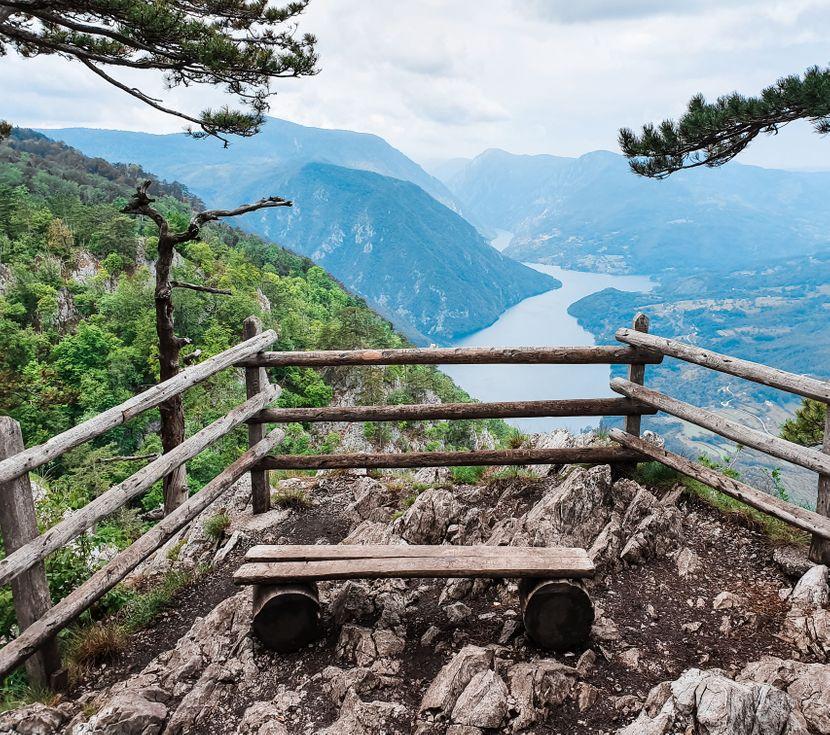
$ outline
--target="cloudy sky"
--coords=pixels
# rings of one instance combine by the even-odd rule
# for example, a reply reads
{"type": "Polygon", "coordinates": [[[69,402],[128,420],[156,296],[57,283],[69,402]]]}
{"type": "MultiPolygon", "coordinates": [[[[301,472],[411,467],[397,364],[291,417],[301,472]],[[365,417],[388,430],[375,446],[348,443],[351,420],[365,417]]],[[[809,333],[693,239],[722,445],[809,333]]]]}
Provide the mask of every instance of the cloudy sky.
{"type": "MultiPolygon", "coordinates": [[[[830,0],[313,0],[300,26],[318,35],[322,71],[317,78],[281,81],[271,114],[304,124],[377,133],[423,164],[458,156],[472,157],[489,146],[517,152],[577,155],[599,148],[617,150],[616,129],[679,114],[690,96],[700,91],[710,97],[735,90],[752,94],[782,75],[830,63],[830,0]]],[[[79,65],[56,59],[21,60],[10,56],[0,59],[0,116],[21,125],[41,127],[84,126],[167,132],[181,130],[180,122],[144,107],[94,77],[79,65]]],[[[803,123],[756,144],[740,158],[743,162],[776,167],[830,169],[830,139],[818,137],[803,123]]],[[[164,91],[159,79],[124,78],[194,112],[221,99],[214,90],[164,91]]]]}

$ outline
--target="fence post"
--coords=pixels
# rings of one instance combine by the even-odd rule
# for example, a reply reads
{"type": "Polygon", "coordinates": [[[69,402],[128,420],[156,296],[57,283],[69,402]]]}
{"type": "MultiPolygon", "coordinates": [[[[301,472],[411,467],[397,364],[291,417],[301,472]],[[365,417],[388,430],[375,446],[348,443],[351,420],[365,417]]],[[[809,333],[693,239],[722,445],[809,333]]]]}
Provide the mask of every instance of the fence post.
{"type": "MultiPolygon", "coordinates": [[[[645,376],[645,363],[630,363],[628,370],[628,380],[639,385],[643,385],[645,376]]],[[[626,433],[639,437],[641,432],[641,415],[627,415],[624,420],[624,429],[626,433]]],[[[613,480],[625,476],[630,476],[636,471],[636,463],[626,463],[610,467],[613,480]]],[[[649,317],[643,313],[637,313],[633,321],[633,329],[637,331],[647,333],[649,329],[649,317]]]]}
{"type": "MultiPolygon", "coordinates": [[[[27,473],[5,483],[0,483],[0,525],[6,556],[38,536],[34,504],[30,479],[27,473]]],[[[43,561],[10,581],[16,617],[21,632],[44,615],[52,605],[43,561]]],[[[62,668],[56,640],[52,638],[27,660],[26,667],[30,685],[42,688],[53,687],[53,676],[62,668]]],[[[17,421],[7,416],[0,416],[0,460],[13,456],[24,449],[21,430],[17,421]]]]}
{"type": "MultiPolygon", "coordinates": [[[[819,474],[817,495],[816,512],[823,516],[830,517],[830,475],[819,474]]],[[[809,557],[811,561],[821,564],[830,565],[830,540],[824,539],[818,536],[813,536],[809,557]]],[[[823,437],[822,450],[825,454],[830,454],[830,406],[825,405],[824,433],[823,437]]]]}
{"type": "MultiPolygon", "coordinates": [[[[252,510],[254,514],[266,513],[270,508],[270,483],[268,470],[250,470],[252,510]]],[[[245,368],[246,392],[249,399],[264,389],[269,383],[266,369],[261,367],[245,368]]],[[[244,320],[243,331],[243,339],[247,340],[262,332],[262,322],[256,316],[250,316],[244,320]]],[[[266,425],[261,423],[248,423],[248,429],[249,447],[253,447],[262,440],[265,434],[266,425]]]]}

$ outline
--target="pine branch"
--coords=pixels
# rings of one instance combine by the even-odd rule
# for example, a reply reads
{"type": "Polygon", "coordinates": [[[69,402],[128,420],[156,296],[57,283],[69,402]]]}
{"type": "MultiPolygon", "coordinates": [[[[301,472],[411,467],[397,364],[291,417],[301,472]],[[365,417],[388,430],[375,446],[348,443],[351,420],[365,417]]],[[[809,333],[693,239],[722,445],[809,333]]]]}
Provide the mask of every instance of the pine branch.
{"type": "Polygon", "coordinates": [[[182,288],[202,292],[224,295],[230,295],[232,294],[231,290],[215,288],[202,285],[179,281],[175,280],[171,280],[170,285],[175,288],[182,288]]]}

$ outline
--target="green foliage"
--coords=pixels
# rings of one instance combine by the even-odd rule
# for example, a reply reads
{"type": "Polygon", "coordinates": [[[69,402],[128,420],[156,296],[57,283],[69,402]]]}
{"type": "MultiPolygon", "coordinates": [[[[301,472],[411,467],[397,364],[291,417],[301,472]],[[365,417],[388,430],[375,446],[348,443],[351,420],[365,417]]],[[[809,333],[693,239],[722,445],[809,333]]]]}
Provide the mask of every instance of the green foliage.
{"type": "Polygon", "coordinates": [[[298,511],[307,508],[311,506],[311,502],[307,494],[304,490],[297,488],[290,488],[281,490],[272,494],[271,501],[274,506],[292,509],[298,511]]]}
{"type": "Polygon", "coordinates": [[[218,541],[222,539],[226,530],[230,526],[231,520],[227,513],[221,512],[209,518],[204,522],[203,529],[205,533],[208,537],[218,541]]]}
{"type": "Polygon", "coordinates": [[[814,446],[823,444],[825,422],[827,411],[826,404],[810,399],[805,399],[800,407],[796,412],[795,418],[786,421],[781,428],[781,437],[789,441],[806,446],[814,446]]]}
{"type": "Polygon", "coordinates": [[[687,110],[677,122],[666,120],[658,125],[646,124],[639,136],[626,127],[619,132],[619,143],[635,173],[654,178],[663,178],[680,169],[702,166],[716,167],[730,161],[761,133],[774,134],[784,125],[799,119],[809,120],[820,135],[830,133],[830,68],[810,67],[803,76],[793,75],[779,79],[774,85],[764,88],[758,97],[746,97],[736,92],[720,97],[713,103],[707,103],[702,95],[697,95],[689,102],[687,110]]]}
{"type": "MultiPolygon", "coordinates": [[[[196,138],[232,134],[247,137],[258,132],[268,107],[272,78],[309,76],[317,73],[316,39],[309,33],[297,38],[294,26],[309,0],[297,0],[280,7],[268,2],[243,2],[239,0],[169,0],[149,3],[138,0],[116,1],[104,2],[64,2],[58,7],[49,4],[13,7],[3,17],[3,32],[0,38],[0,57],[13,50],[26,57],[58,53],[65,59],[80,60],[90,71],[153,108],[188,121],[197,127],[187,131],[196,138]],[[167,106],[136,88],[114,79],[105,69],[114,65],[119,69],[162,71],[167,86],[219,85],[246,105],[246,110],[231,110],[228,106],[205,110],[197,117],[167,106]]],[[[0,139],[9,133],[7,124],[0,124],[0,139]]]]}
{"type": "Polygon", "coordinates": [[[477,484],[482,479],[487,467],[479,466],[458,466],[452,468],[451,473],[454,482],[461,484],[477,484]]]}

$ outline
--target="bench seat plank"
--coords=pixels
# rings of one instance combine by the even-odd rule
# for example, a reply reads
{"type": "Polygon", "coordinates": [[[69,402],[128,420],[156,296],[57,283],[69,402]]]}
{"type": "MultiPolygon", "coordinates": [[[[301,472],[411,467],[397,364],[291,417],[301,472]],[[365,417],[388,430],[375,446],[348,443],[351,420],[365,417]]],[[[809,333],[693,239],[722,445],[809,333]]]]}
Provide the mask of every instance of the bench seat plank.
{"type": "Polygon", "coordinates": [[[517,549],[498,557],[493,555],[469,556],[326,559],[307,561],[281,561],[249,562],[241,566],[234,575],[235,584],[278,584],[293,581],[314,581],[365,578],[487,577],[494,578],[540,577],[547,578],[575,578],[593,576],[594,566],[586,552],[581,556],[574,555],[572,549],[567,549],[567,554],[557,554],[558,549],[549,549],[546,555],[516,553],[523,550],[517,549]]]}
{"type": "Polygon", "coordinates": [[[363,545],[257,545],[248,550],[245,556],[245,561],[313,561],[318,560],[399,558],[403,559],[418,558],[503,558],[507,555],[519,555],[524,558],[533,558],[541,560],[549,560],[556,564],[569,557],[579,562],[587,558],[586,550],[580,548],[558,547],[517,547],[478,545],[469,546],[451,545],[407,545],[403,544],[363,545]]]}

